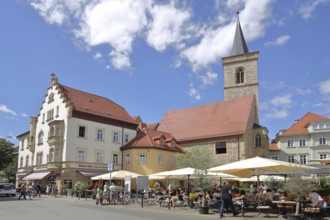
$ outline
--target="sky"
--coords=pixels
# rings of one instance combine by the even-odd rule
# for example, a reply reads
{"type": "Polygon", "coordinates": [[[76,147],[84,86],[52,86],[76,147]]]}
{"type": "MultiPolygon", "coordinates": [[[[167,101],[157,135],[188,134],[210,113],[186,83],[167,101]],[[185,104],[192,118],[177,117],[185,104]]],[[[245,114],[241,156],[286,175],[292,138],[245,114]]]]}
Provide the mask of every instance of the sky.
{"type": "Polygon", "coordinates": [[[105,97],[124,107],[131,116],[140,115],[145,123],[160,122],[166,111],[212,103],[224,100],[222,58],[230,55],[233,42],[238,10],[241,25],[250,52],[259,51],[258,73],[259,77],[259,123],[269,129],[269,139],[274,139],[279,130],[289,128],[295,121],[310,112],[330,118],[330,27],[330,0],[296,0],[286,1],[264,0],[175,0],[170,1],[144,0],[2,0],[0,4],[0,74],[1,78],[0,95],[0,138],[5,138],[17,145],[17,136],[28,131],[30,116],[37,116],[50,83],[50,74],[55,73],[61,84],[80,90],[105,97]]]}

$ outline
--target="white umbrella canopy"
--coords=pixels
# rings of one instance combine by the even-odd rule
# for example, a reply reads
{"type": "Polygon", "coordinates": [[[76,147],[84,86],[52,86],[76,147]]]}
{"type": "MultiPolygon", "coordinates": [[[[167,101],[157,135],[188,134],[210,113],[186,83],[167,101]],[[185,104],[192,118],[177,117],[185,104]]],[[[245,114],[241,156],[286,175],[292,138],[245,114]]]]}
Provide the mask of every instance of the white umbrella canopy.
{"type": "Polygon", "coordinates": [[[238,176],[243,177],[259,176],[265,172],[287,172],[307,170],[317,169],[319,168],[314,167],[297,164],[291,163],[286,162],[282,161],[259,157],[259,156],[231,163],[215,167],[208,169],[208,171],[213,172],[220,172],[238,176]]]}
{"type": "MultiPolygon", "coordinates": [[[[274,175],[260,175],[259,178],[259,180],[264,182],[269,181],[275,180],[278,181],[285,181],[286,178],[284,176],[274,175]]],[[[253,176],[249,178],[238,178],[237,180],[240,182],[257,182],[257,176],[253,176]]]]}
{"type": "MultiPolygon", "coordinates": [[[[133,178],[137,178],[138,176],[142,176],[142,175],[132,172],[124,170],[118,170],[120,171],[115,171],[111,172],[111,179],[123,180],[125,177],[126,176],[131,176],[133,178]]],[[[92,177],[91,180],[109,180],[110,178],[110,174],[108,173],[106,173],[104,174],[92,177]]]]}
{"type": "MultiPolygon", "coordinates": [[[[149,175],[149,179],[158,179],[173,178],[178,179],[183,178],[187,176],[191,176],[191,177],[199,175],[203,175],[205,172],[205,171],[189,167],[185,168],[179,169],[168,171],[167,171],[156,173],[149,175]]],[[[235,176],[222,173],[207,172],[207,175],[217,177],[223,177],[230,178],[235,177],[235,176]]]]}

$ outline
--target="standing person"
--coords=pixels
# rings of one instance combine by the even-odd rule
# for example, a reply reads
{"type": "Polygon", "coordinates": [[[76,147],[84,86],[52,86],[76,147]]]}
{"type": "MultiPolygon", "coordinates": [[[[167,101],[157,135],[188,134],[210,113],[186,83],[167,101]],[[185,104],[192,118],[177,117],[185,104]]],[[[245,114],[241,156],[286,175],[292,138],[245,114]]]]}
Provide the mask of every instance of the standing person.
{"type": "Polygon", "coordinates": [[[26,184],[26,193],[29,197],[30,200],[32,200],[32,196],[31,198],[32,192],[32,187],[28,181],[26,184]]]}
{"type": "Polygon", "coordinates": [[[103,192],[104,197],[103,200],[105,200],[110,203],[110,193],[109,186],[107,182],[106,181],[103,189],[104,194],[103,192]]]}
{"type": "Polygon", "coordinates": [[[228,207],[228,205],[231,209],[233,214],[233,216],[237,216],[239,214],[235,209],[234,205],[233,204],[231,193],[231,189],[232,189],[230,184],[226,182],[224,182],[223,186],[221,188],[221,201],[220,214],[220,218],[225,217],[223,214],[224,208],[224,206],[228,207]]]}
{"type": "Polygon", "coordinates": [[[52,198],[53,194],[56,199],[56,193],[55,195],[56,188],[56,184],[53,184],[51,188],[51,192],[50,195],[52,198]]]}
{"type": "Polygon", "coordinates": [[[110,194],[110,205],[115,205],[117,201],[116,200],[117,196],[116,191],[116,187],[114,183],[111,183],[110,188],[109,186],[110,194]]]}
{"type": "Polygon", "coordinates": [[[46,193],[49,197],[50,196],[51,190],[50,184],[47,184],[46,187],[46,193]]]}
{"type": "Polygon", "coordinates": [[[96,202],[96,205],[100,205],[99,206],[103,205],[103,194],[102,187],[103,186],[99,185],[96,191],[96,200],[97,198],[96,202]]]}
{"type": "Polygon", "coordinates": [[[37,186],[35,182],[33,180],[32,185],[32,197],[35,198],[37,194],[37,186]]]}
{"type": "Polygon", "coordinates": [[[23,195],[24,200],[26,200],[26,184],[24,183],[22,183],[20,187],[20,196],[17,198],[20,199],[23,195]]]}
{"type": "Polygon", "coordinates": [[[37,183],[36,186],[37,190],[38,198],[41,198],[41,187],[39,183],[37,183]]]}

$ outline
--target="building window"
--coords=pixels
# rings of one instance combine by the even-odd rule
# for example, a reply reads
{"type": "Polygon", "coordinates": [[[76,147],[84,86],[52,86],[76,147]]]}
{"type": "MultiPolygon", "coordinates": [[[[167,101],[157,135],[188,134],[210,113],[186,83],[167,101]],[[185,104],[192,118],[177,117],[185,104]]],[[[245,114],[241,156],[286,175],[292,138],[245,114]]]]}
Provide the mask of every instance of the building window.
{"type": "Polygon", "coordinates": [[[261,135],[259,134],[257,134],[255,138],[255,146],[257,147],[261,147],[261,135]]]}
{"type": "Polygon", "coordinates": [[[59,106],[57,106],[56,109],[56,117],[59,117],[59,106]]]}
{"type": "Polygon", "coordinates": [[[272,154],[271,159],[276,160],[278,160],[278,156],[277,155],[273,155],[272,154]]]}
{"type": "Polygon", "coordinates": [[[43,131],[40,131],[38,135],[38,143],[39,145],[44,143],[43,142],[44,135],[43,131]]]}
{"type": "Polygon", "coordinates": [[[175,157],[174,156],[170,156],[169,159],[169,165],[173,166],[174,164],[175,166],[175,157]]]}
{"type": "Polygon", "coordinates": [[[29,156],[27,154],[26,158],[26,162],[25,167],[28,167],[29,165],[29,156]]]}
{"type": "Polygon", "coordinates": [[[293,147],[294,145],[294,141],[292,140],[288,140],[287,143],[287,147],[293,147]]]}
{"type": "Polygon", "coordinates": [[[85,132],[86,128],[83,126],[79,126],[79,132],[78,136],[81,137],[85,137],[85,132]]]}
{"type": "Polygon", "coordinates": [[[119,163],[119,158],[118,154],[113,154],[113,165],[118,165],[119,163]]]}
{"type": "Polygon", "coordinates": [[[20,160],[20,167],[23,167],[23,157],[21,157],[20,160]]]}
{"type": "Polygon", "coordinates": [[[306,155],[301,155],[300,158],[300,164],[306,164],[307,163],[307,159],[306,155]]]}
{"type": "Polygon", "coordinates": [[[171,147],[175,148],[176,146],[176,142],[174,141],[171,142],[171,147]]]}
{"type": "Polygon", "coordinates": [[[124,139],[124,140],[126,144],[129,140],[129,135],[127,134],[125,134],[124,139]]]}
{"type": "Polygon", "coordinates": [[[43,162],[43,153],[41,152],[39,153],[37,153],[37,158],[36,165],[41,165],[43,162]]]}
{"type": "Polygon", "coordinates": [[[97,151],[96,154],[96,162],[99,163],[103,163],[103,152],[97,151]]]}
{"type": "Polygon", "coordinates": [[[320,154],[319,157],[322,161],[322,159],[327,159],[327,155],[325,154],[320,154]]]}
{"type": "Polygon", "coordinates": [[[289,155],[288,158],[288,162],[290,163],[294,163],[294,156],[293,155],[289,155]]]}
{"type": "Polygon", "coordinates": [[[119,143],[119,133],[118,132],[114,132],[113,135],[113,142],[115,143],[119,143]]]}
{"type": "Polygon", "coordinates": [[[162,137],[160,140],[160,145],[163,146],[165,145],[165,141],[162,137]]]}
{"type": "Polygon", "coordinates": [[[21,150],[24,150],[25,140],[24,138],[21,142],[21,150]]]}
{"type": "Polygon", "coordinates": [[[299,146],[301,147],[306,146],[306,143],[305,139],[300,139],[299,142],[299,146]]]}
{"type": "Polygon", "coordinates": [[[147,155],[145,154],[139,154],[138,157],[138,163],[141,164],[146,164],[147,162],[147,155]]]}
{"type": "Polygon", "coordinates": [[[84,162],[85,160],[85,154],[84,150],[78,150],[77,159],[78,162],[84,162]]]}
{"type": "Polygon", "coordinates": [[[125,164],[130,164],[131,162],[130,154],[128,153],[126,153],[125,156],[125,164]]]}
{"type": "Polygon", "coordinates": [[[34,157],[34,155],[32,155],[31,158],[31,165],[33,165],[34,157]]]}
{"type": "Polygon", "coordinates": [[[54,101],[54,93],[51,93],[48,98],[48,103],[50,103],[54,101]]]}
{"type": "Polygon", "coordinates": [[[42,116],[42,123],[45,123],[45,113],[43,113],[42,116]]]}
{"type": "Polygon", "coordinates": [[[241,67],[237,69],[236,72],[236,84],[239,84],[244,83],[244,71],[242,67],[241,67]]]}
{"type": "Polygon", "coordinates": [[[319,145],[326,145],[326,138],[325,137],[321,137],[320,139],[319,137],[319,145]]]}
{"type": "Polygon", "coordinates": [[[53,119],[54,117],[54,109],[52,109],[48,111],[47,114],[47,121],[49,121],[53,119]]]}
{"type": "Polygon", "coordinates": [[[97,135],[96,133],[97,139],[98,140],[102,141],[103,139],[103,135],[104,131],[101,129],[97,129],[97,135]]]}
{"type": "Polygon", "coordinates": [[[163,165],[164,163],[164,156],[162,154],[158,154],[158,165],[163,165]]]}
{"type": "Polygon", "coordinates": [[[224,154],[228,153],[226,151],[227,148],[226,147],[226,141],[222,141],[220,142],[216,142],[215,144],[215,148],[216,154],[224,154]]]}

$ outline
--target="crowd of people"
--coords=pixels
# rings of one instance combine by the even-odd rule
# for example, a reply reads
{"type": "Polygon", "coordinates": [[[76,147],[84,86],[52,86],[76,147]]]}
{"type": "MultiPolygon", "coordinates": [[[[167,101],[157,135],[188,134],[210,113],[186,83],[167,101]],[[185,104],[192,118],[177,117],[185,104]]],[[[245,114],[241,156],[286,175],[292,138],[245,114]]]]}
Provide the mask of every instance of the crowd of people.
{"type": "MultiPolygon", "coordinates": [[[[231,212],[233,216],[237,216],[239,213],[239,208],[244,206],[247,199],[255,198],[256,201],[266,203],[264,204],[271,203],[276,200],[289,201],[293,199],[289,193],[284,191],[279,191],[274,187],[270,188],[264,183],[262,181],[257,189],[254,184],[250,185],[248,192],[239,189],[239,187],[235,182],[232,186],[229,181],[223,181],[222,185],[214,187],[214,190],[203,192],[199,189],[192,186],[189,191],[184,186],[177,187],[179,186],[173,187],[171,183],[166,187],[159,187],[159,182],[156,188],[149,186],[148,192],[145,196],[154,198],[158,195],[162,197],[169,208],[184,204],[188,205],[192,208],[195,206],[200,206],[203,200],[210,206],[214,205],[219,211],[220,218],[224,217],[225,212],[231,212]]],[[[94,184],[94,191],[96,199],[96,205],[102,205],[106,202],[111,205],[117,204],[117,202],[123,194],[122,192],[118,192],[115,184],[113,183],[104,182],[104,185],[98,184],[94,184]]],[[[19,187],[20,194],[18,199],[30,199],[41,196],[41,188],[39,182],[29,181],[24,181],[19,187]]],[[[303,194],[303,200],[308,202],[306,207],[317,208],[325,208],[329,206],[324,199],[316,192],[314,191],[303,194]]],[[[51,197],[56,197],[56,193],[57,189],[56,184],[47,184],[45,191],[45,194],[51,197]]]]}

